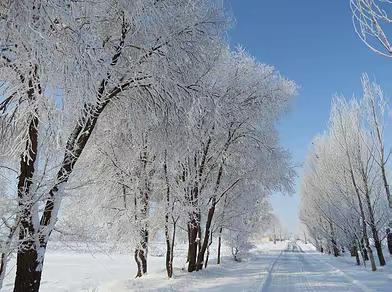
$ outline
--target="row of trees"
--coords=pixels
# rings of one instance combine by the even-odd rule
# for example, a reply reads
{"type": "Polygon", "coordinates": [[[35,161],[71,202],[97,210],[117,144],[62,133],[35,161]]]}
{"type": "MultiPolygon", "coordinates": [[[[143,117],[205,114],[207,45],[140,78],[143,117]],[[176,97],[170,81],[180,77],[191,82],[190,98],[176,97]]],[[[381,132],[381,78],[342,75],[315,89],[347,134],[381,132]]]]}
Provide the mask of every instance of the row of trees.
{"type": "Polygon", "coordinates": [[[382,241],[385,236],[385,230],[389,222],[392,203],[389,185],[389,171],[387,167],[390,151],[385,145],[388,114],[388,107],[379,85],[370,81],[365,74],[362,79],[363,91],[363,97],[359,100],[355,99],[347,100],[343,97],[337,97],[333,100],[328,131],[314,139],[307,160],[301,187],[301,218],[314,242],[321,251],[327,250],[337,256],[347,247],[360,265],[360,253],[364,264],[366,260],[370,259],[372,270],[376,270],[376,262],[372,247],[374,245],[379,264],[382,266],[386,264],[382,246],[382,241]]]}
{"type": "Polygon", "coordinates": [[[230,243],[235,259],[248,245],[249,236],[268,222],[269,212],[267,197],[274,191],[291,192],[294,173],[290,165],[289,156],[279,145],[275,124],[296,91],[296,84],[283,78],[271,67],[258,63],[241,50],[231,52],[224,37],[229,21],[220,1],[204,0],[71,1],[20,0],[0,2],[0,253],[0,288],[10,258],[16,253],[16,272],[14,292],[39,291],[46,249],[53,231],[81,238],[120,242],[131,246],[140,277],[147,271],[148,244],[152,234],[162,232],[167,246],[166,265],[168,277],[172,276],[175,241],[177,229],[184,230],[188,237],[188,271],[193,272],[207,266],[210,245],[214,237],[218,242],[218,261],[223,236],[230,243]]]}

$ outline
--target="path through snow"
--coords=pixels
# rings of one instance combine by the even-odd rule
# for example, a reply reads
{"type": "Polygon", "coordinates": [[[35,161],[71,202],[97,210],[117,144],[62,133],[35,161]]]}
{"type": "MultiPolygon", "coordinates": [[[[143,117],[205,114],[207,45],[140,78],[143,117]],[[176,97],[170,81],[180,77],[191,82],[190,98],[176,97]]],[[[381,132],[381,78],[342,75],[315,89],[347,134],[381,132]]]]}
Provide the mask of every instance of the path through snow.
{"type": "Polygon", "coordinates": [[[298,244],[290,242],[286,250],[282,251],[279,257],[275,260],[261,289],[262,292],[307,291],[372,291],[369,288],[347,275],[339,269],[325,261],[321,255],[313,254],[309,252],[304,252],[298,244]]]}

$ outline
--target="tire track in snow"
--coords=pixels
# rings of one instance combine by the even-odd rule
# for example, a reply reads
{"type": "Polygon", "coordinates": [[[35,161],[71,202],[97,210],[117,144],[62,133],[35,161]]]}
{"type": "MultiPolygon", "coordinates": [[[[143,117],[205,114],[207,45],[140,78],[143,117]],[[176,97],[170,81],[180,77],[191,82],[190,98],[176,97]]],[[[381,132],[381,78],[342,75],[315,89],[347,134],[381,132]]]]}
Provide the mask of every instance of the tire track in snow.
{"type": "Polygon", "coordinates": [[[323,261],[309,253],[304,252],[302,248],[298,245],[297,245],[300,252],[307,255],[307,256],[311,257],[317,261],[327,266],[335,271],[341,276],[347,280],[358,288],[365,292],[372,292],[373,290],[367,287],[363,284],[346,273],[342,271],[342,270],[331,264],[327,262],[323,261]]]}
{"type": "Polygon", "coordinates": [[[265,280],[263,281],[262,282],[258,290],[256,291],[264,292],[268,292],[269,287],[271,286],[272,280],[272,274],[276,264],[281,257],[283,253],[289,249],[290,245],[291,244],[289,244],[286,249],[281,251],[279,254],[269,266],[267,270],[267,276],[265,280]]]}

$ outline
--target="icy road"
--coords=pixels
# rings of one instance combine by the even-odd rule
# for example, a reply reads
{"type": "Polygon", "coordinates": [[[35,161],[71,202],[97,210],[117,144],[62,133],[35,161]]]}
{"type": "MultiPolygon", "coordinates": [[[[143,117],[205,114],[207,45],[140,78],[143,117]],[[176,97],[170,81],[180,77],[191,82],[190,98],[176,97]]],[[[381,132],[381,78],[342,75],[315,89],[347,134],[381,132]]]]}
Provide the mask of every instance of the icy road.
{"type": "Polygon", "coordinates": [[[338,268],[328,263],[325,258],[321,258],[320,255],[303,251],[299,245],[291,241],[285,250],[283,250],[270,266],[267,276],[260,290],[263,292],[288,291],[373,291],[350,276],[346,274],[338,268]]]}

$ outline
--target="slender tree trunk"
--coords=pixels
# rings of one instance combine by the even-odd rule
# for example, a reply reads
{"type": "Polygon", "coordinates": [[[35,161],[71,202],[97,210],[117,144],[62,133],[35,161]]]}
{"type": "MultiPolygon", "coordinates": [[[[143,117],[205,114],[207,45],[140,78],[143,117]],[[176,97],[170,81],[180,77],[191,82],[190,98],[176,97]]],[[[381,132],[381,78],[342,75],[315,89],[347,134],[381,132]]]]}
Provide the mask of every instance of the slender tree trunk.
{"type": "Polygon", "coordinates": [[[354,249],[356,260],[357,265],[360,265],[360,260],[357,247],[355,244],[354,249]]]}
{"type": "Polygon", "coordinates": [[[337,257],[340,255],[339,250],[337,246],[337,241],[336,243],[335,235],[332,222],[329,222],[331,235],[331,243],[334,256],[337,257]]]}
{"type": "Polygon", "coordinates": [[[141,262],[140,253],[141,250],[139,249],[135,249],[134,258],[137,265],[137,271],[136,278],[138,277],[142,277],[143,273],[142,260],[141,262]]]}
{"type": "Polygon", "coordinates": [[[166,222],[165,228],[166,246],[166,257],[165,261],[166,265],[166,269],[168,277],[171,278],[173,273],[173,266],[171,260],[171,244],[169,234],[168,226],[168,222],[166,222]]]}
{"type": "Polygon", "coordinates": [[[221,249],[222,233],[223,229],[222,225],[219,229],[218,241],[217,256],[217,264],[219,265],[221,262],[221,249]]]}
{"type": "Polygon", "coordinates": [[[1,290],[5,276],[7,270],[8,256],[7,252],[5,252],[1,254],[0,261],[0,290],[1,290]]]}
{"type": "Polygon", "coordinates": [[[376,271],[377,270],[374,258],[372,251],[370,247],[369,240],[367,234],[367,230],[365,218],[365,214],[360,194],[355,178],[351,163],[350,157],[348,154],[350,165],[350,172],[352,181],[358,201],[359,209],[360,209],[363,233],[363,237],[365,246],[371,263],[372,271],[376,271]]]}
{"type": "MultiPolygon", "coordinates": [[[[167,231],[166,238],[166,243],[167,247],[166,256],[166,269],[168,277],[171,278],[173,274],[173,267],[174,251],[174,247],[176,232],[176,224],[174,221],[173,226],[173,230],[171,242],[170,241],[169,233],[167,231]]],[[[166,229],[165,232],[166,234],[166,229]]]]}
{"type": "Polygon", "coordinates": [[[216,203],[214,198],[212,204],[212,205],[209,210],[206,223],[205,232],[204,236],[203,243],[200,250],[199,251],[197,259],[197,265],[196,270],[200,270],[203,268],[205,253],[209,245],[209,242],[211,230],[211,226],[213,217],[215,210],[215,205],[216,203]]]}
{"type": "Polygon", "coordinates": [[[363,243],[363,238],[362,241],[359,245],[361,252],[361,253],[363,257],[364,262],[369,261],[369,258],[367,250],[364,244],[363,243]]]}
{"type": "Polygon", "coordinates": [[[189,263],[190,257],[190,250],[189,245],[191,241],[191,233],[190,224],[187,224],[187,232],[188,242],[188,246],[187,259],[186,263],[189,263]]]}
{"type": "Polygon", "coordinates": [[[350,253],[351,257],[355,257],[358,252],[355,244],[353,244],[350,248],[350,253]]]}
{"type": "Polygon", "coordinates": [[[213,240],[212,231],[210,234],[210,241],[208,245],[207,250],[205,264],[204,268],[207,268],[208,263],[210,254],[210,247],[212,244],[212,238],[213,240]]]}
{"type": "Polygon", "coordinates": [[[238,249],[236,247],[232,247],[232,253],[234,261],[239,262],[241,261],[237,258],[238,253],[238,249]]]}
{"type": "Polygon", "coordinates": [[[7,254],[6,252],[2,252],[0,258],[0,291],[2,287],[2,286],[6,271],[6,267],[8,259],[7,258],[7,254]]]}
{"type": "Polygon", "coordinates": [[[364,248],[362,243],[359,239],[357,242],[357,247],[360,254],[361,255],[364,266],[365,268],[366,266],[366,261],[370,259],[367,256],[367,252],[365,248],[364,248]]]}
{"type": "Polygon", "coordinates": [[[383,137],[377,117],[376,106],[373,99],[371,101],[372,116],[375,124],[375,126],[378,142],[379,142],[380,150],[381,157],[379,165],[380,165],[384,187],[387,199],[389,206],[389,208],[392,208],[392,198],[390,192],[388,181],[385,168],[387,162],[385,159],[385,153],[383,137]]]}
{"type": "Polygon", "coordinates": [[[370,226],[372,233],[378,258],[380,263],[380,266],[384,266],[386,264],[385,259],[383,254],[381,242],[379,238],[378,232],[373,214],[374,214],[369,195],[368,191],[366,191],[366,201],[368,209],[370,222],[370,226]]]}
{"type": "Polygon", "coordinates": [[[4,244],[3,249],[4,247],[4,251],[0,256],[0,292],[2,287],[5,275],[7,270],[7,266],[9,258],[9,256],[11,253],[10,249],[12,241],[16,232],[18,224],[15,221],[14,225],[9,227],[10,229],[9,233],[4,244]]]}
{"type": "Polygon", "coordinates": [[[172,257],[171,253],[172,249],[170,240],[169,229],[169,221],[170,199],[170,188],[168,175],[167,164],[167,151],[165,148],[164,155],[164,161],[163,165],[165,178],[166,188],[166,202],[165,223],[165,228],[166,250],[166,259],[165,261],[166,265],[166,269],[168,277],[171,278],[173,274],[173,267],[171,259],[172,257]]]}
{"type": "Polygon", "coordinates": [[[390,192],[390,190],[387,178],[385,169],[385,165],[383,161],[381,164],[382,176],[384,184],[384,187],[386,194],[389,205],[389,208],[392,208],[392,198],[390,192]]]}
{"type": "Polygon", "coordinates": [[[387,235],[387,241],[388,249],[391,256],[392,254],[392,233],[389,232],[387,235]]]}
{"type": "Polygon", "coordinates": [[[358,250],[358,248],[355,242],[351,247],[350,249],[350,253],[351,257],[355,257],[356,259],[356,264],[359,265],[360,265],[360,260],[358,250]]]}
{"type": "Polygon", "coordinates": [[[170,238],[168,222],[169,220],[168,216],[166,216],[165,219],[166,220],[165,224],[165,228],[166,248],[166,269],[168,277],[171,278],[173,274],[173,268],[174,248],[176,232],[176,223],[173,219],[173,228],[171,240],[170,238]]]}
{"type": "Polygon", "coordinates": [[[376,271],[377,269],[375,262],[374,256],[372,250],[370,246],[369,240],[367,236],[367,235],[365,236],[364,237],[366,248],[367,253],[370,260],[371,264],[372,271],[376,271]]]}
{"type": "Polygon", "coordinates": [[[139,245],[135,250],[135,260],[138,267],[137,277],[141,277],[143,275],[147,273],[147,262],[148,242],[148,231],[146,226],[145,225],[140,232],[140,237],[141,239],[139,245]]]}

